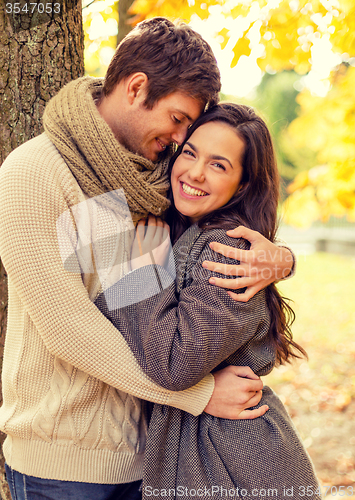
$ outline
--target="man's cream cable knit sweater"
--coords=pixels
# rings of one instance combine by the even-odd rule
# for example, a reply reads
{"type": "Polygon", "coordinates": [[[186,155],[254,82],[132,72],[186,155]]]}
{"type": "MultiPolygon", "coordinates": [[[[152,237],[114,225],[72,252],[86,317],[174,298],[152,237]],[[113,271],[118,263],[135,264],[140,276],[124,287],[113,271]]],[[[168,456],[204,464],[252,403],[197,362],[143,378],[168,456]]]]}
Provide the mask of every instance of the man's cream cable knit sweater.
{"type": "Polygon", "coordinates": [[[143,455],[147,424],[141,410],[140,398],[176,407],[196,415],[202,412],[212,394],[214,383],[211,374],[187,391],[171,392],[156,385],[143,373],[122,336],[92,303],[101,287],[96,273],[84,275],[66,271],[60,254],[56,226],[58,218],[71,207],[85,200],[83,193],[58,152],[46,135],[42,135],[17,148],[7,159],[0,170],[0,254],[8,274],[9,290],[9,310],[2,378],[3,390],[3,405],[0,411],[0,429],[7,434],[3,449],[7,463],[14,469],[26,474],[45,478],[100,483],[119,483],[133,481],[142,478],[143,455]]]}

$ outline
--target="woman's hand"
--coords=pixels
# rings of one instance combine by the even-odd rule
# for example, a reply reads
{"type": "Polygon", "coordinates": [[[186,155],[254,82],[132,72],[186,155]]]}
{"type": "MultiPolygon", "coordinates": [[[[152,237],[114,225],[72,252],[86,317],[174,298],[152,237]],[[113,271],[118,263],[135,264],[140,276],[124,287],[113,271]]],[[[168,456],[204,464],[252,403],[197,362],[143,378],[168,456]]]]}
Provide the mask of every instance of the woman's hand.
{"type": "Polygon", "coordinates": [[[135,236],[132,246],[131,253],[131,269],[133,270],[147,265],[156,264],[164,267],[166,263],[171,247],[170,240],[170,229],[168,224],[160,219],[152,215],[149,215],[148,219],[141,219],[137,224],[135,236]]]}
{"type": "Polygon", "coordinates": [[[230,265],[206,261],[203,263],[203,267],[215,272],[229,276],[237,276],[238,278],[234,280],[226,278],[221,278],[213,277],[208,281],[212,284],[223,288],[236,289],[247,288],[245,292],[241,294],[234,293],[229,291],[228,294],[236,301],[246,302],[260,290],[272,283],[286,277],[292,272],[294,265],[294,261],[293,256],[290,250],[284,247],[275,245],[259,233],[243,226],[239,226],[235,230],[227,231],[227,235],[236,238],[243,238],[251,242],[250,250],[244,250],[235,248],[215,242],[210,244],[211,249],[229,258],[239,260],[241,264],[230,265]]]}

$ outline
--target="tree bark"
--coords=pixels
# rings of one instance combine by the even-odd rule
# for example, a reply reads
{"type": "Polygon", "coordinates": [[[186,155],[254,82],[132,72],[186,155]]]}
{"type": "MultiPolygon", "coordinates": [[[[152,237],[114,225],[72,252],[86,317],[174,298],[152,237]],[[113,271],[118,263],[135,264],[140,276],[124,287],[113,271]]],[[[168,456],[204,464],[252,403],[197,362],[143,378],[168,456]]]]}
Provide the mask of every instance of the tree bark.
{"type": "MultiPolygon", "coordinates": [[[[53,96],[68,82],[84,74],[84,52],[81,4],[81,0],[35,0],[37,3],[30,3],[25,0],[0,0],[0,165],[11,151],[26,141],[42,133],[42,116],[46,102],[53,96]]],[[[6,273],[0,261],[0,367],[1,369],[6,325],[7,298],[6,273]]],[[[4,476],[4,459],[1,451],[0,456],[0,494],[2,499],[11,499],[4,476]]],[[[1,435],[1,444],[6,436],[1,435]]]]}
{"type": "Polygon", "coordinates": [[[135,0],[119,0],[118,5],[118,15],[119,19],[118,23],[118,27],[117,44],[119,44],[124,37],[131,31],[132,25],[128,23],[132,17],[128,12],[130,8],[134,1],[135,0]]]}

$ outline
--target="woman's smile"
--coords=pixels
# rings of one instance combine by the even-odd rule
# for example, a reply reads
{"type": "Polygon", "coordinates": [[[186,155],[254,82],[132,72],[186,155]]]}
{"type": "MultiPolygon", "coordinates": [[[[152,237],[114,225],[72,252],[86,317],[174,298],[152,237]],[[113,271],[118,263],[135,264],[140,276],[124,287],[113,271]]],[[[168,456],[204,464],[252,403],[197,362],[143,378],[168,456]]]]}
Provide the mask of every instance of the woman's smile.
{"type": "Polygon", "coordinates": [[[225,123],[211,121],[196,129],[185,144],[173,167],[171,175],[171,183],[175,206],[180,213],[188,217],[193,224],[205,215],[225,205],[234,195],[239,187],[243,172],[242,161],[245,147],[244,142],[238,135],[232,127],[225,123]]]}
{"type": "Polygon", "coordinates": [[[180,181],[182,192],[182,196],[186,195],[186,196],[191,198],[203,196],[208,196],[209,193],[208,193],[197,188],[195,188],[182,181],[180,181]]]}

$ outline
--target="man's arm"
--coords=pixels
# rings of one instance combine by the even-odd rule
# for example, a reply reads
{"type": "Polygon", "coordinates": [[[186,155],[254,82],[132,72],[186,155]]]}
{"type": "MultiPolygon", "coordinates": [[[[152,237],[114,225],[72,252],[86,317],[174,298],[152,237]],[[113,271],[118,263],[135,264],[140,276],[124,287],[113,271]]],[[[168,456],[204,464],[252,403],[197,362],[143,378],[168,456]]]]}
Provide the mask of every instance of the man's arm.
{"type": "Polygon", "coordinates": [[[293,275],[295,266],[295,259],[291,250],[286,247],[275,245],[259,233],[243,226],[240,226],[233,230],[227,231],[227,235],[235,238],[243,238],[251,242],[251,246],[249,250],[242,250],[215,242],[210,243],[211,249],[220,254],[226,257],[238,260],[241,264],[227,265],[209,261],[205,261],[203,265],[206,269],[225,275],[239,277],[235,280],[214,277],[209,280],[210,283],[220,287],[238,290],[246,287],[245,293],[239,293],[227,292],[235,301],[246,302],[258,292],[273,282],[284,279],[293,275]]]}

